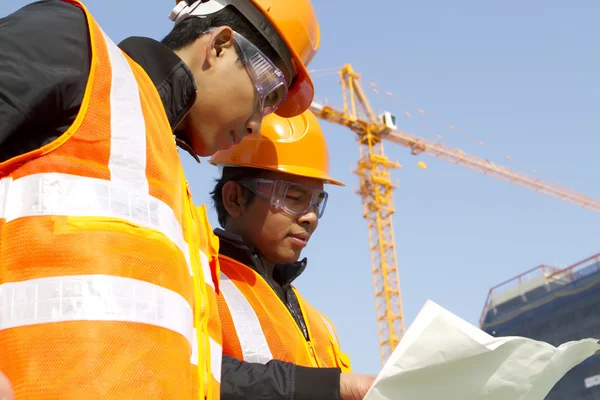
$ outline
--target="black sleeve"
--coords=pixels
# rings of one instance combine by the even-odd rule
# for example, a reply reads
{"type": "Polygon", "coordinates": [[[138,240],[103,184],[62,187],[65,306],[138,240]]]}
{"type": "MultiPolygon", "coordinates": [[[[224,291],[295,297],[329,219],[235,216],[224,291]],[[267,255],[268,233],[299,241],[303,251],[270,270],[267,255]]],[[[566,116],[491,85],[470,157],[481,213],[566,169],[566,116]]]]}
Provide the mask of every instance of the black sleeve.
{"type": "Polygon", "coordinates": [[[294,364],[277,360],[273,360],[265,364],[245,362],[229,356],[224,355],[222,364],[221,395],[221,400],[244,400],[249,399],[272,400],[340,400],[340,377],[341,371],[337,368],[311,368],[298,366],[294,364]]]}
{"type": "Polygon", "coordinates": [[[53,140],[68,129],[78,113],[89,74],[90,64],[89,34],[84,13],[81,9],[71,4],[57,0],[43,0],[26,6],[0,20],[0,162],[14,156],[40,147],[44,144],[53,140]]]}

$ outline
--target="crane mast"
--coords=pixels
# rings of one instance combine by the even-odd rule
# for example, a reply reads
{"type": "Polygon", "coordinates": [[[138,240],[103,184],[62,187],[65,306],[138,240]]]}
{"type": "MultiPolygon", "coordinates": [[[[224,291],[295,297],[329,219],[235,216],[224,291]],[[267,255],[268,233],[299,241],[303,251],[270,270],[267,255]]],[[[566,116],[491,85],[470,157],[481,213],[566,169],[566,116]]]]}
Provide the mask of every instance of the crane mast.
{"type": "Polygon", "coordinates": [[[401,339],[405,331],[392,217],[394,210],[392,193],[395,188],[391,181],[390,170],[402,167],[398,163],[390,161],[384,152],[382,136],[389,132],[376,118],[366,97],[358,81],[359,77],[349,64],[340,71],[344,101],[344,112],[338,112],[327,106],[321,107],[314,103],[311,109],[317,116],[347,126],[358,134],[359,150],[359,160],[355,173],[359,176],[360,186],[358,193],[362,199],[363,216],[367,222],[373,281],[376,303],[376,313],[382,362],[385,362],[401,339]],[[360,108],[366,119],[359,119],[356,107],[360,108]]]}
{"type": "Polygon", "coordinates": [[[382,361],[387,360],[405,332],[404,322],[395,244],[392,216],[394,212],[394,208],[392,192],[395,188],[390,179],[390,169],[399,168],[399,164],[391,161],[385,155],[382,141],[369,128],[366,134],[360,138],[360,154],[356,173],[360,179],[360,188],[358,192],[362,199],[363,215],[367,222],[373,281],[376,303],[376,312],[382,361]]]}
{"type": "Polygon", "coordinates": [[[360,186],[358,192],[362,199],[363,215],[367,222],[376,304],[376,311],[382,363],[386,361],[404,335],[405,328],[392,218],[395,211],[392,194],[395,187],[391,182],[390,169],[401,168],[401,165],[388,159],[384,152],[383,141],[387,141],[409,148],[412,155],[426,154],[449,162],[587,209],[596,212],[600,212],[600,202],[570,189],[554,184],[544,182],[539,179],[475,156],[469,155],[459,149],[447,147],[439,143],[396,129],[394,118],[389,112],[376,117],[359,83],[360,76],[355,73],[351,65],[347,64],[340,70],[344,106],[342,111],[313,101],[310,108],[318,118],[347,127],[356,133],[359,144],[359,160],[355,173],[360,177],[360,186]]]}

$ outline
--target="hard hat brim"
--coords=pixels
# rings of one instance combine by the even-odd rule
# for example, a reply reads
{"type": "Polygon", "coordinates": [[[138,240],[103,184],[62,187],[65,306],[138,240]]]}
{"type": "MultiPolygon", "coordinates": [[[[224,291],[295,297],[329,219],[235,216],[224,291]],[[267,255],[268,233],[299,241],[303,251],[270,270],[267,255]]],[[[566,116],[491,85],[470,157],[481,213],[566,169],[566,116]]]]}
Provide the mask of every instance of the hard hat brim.
{"type": "Polygon", "coordinates": [[[282,172],[284,173],[301,177],[317,179],[322,181],[326,184],[330,184],[338,186],[345,187],[345,184],[340,181],[334,179],[327,175],[323,175],[321,171],[312,168],[295,166],[291,167],[285,166],[285,165],[277,167],[266,167],[262,165],[256,165],[252,163],[245,163],[237,162],[233,164],[225,162],[220,162],[213,157],[209,161],[209,163],[220,168],[229,167],[235,168],[240,167],[255,168],[270,171],[282,172]]]}
{"type": "Polygon", "coordinates": [[[292,175],[321,180],[325,183],[343,187],[346,185],[339,181],[334,179],[327,175],[323,175],[321,171],[310,168],[304,167],[298,167],[286,168],[286,166],[282,166],[277,169],[278,171],[292,175]]]}
{"type": "Polygon", "coordinates": [[[309,108],[314,98],[314,85],[306,66],[290,42],[286,39],[286,35],[280,30],[278,21],[274,20],[269,12],[261,4],[253,3],[260,9],[263,14],[279,34],[279,38],[284,42],[292,57],[292,61],[297,70],[297,75],[291,86],[289,87],[287,100],[274,112],[280,116],[286,118],[294,117],[301,114],[309,108]]]}

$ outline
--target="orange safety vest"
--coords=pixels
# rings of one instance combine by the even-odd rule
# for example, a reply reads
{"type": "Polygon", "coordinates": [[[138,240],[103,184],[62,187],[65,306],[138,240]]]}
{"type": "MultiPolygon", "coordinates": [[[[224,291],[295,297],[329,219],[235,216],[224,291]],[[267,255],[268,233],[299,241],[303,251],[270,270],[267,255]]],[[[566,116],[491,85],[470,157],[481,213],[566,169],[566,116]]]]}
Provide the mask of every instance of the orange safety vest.
{"type": "Polygon", "coordinates": [[[245,361],[264,364],[273,359],[284,361],[307,367],[338,367],[344,372],[350,372],[351,368],[348,356],[342,352],[332,323],[298,294],[297,290],[293,288],[298,300],[307,326],[309,339],[307,340],[286,306],[265,280],[251,268],[227,256],[219,255],[221,269],[220,292],[218,297],[219,311],[223,332],[223,354],[245,361]]]}
{"type": "Polygon", "coordinates": [[[0,163],[0,369],[11,380],[18,399],[218,399],[221,357],[221,345],[214,287],[218,284],[218,267],[212,260],[212,247],[202,247],[211,230],[193,205],[167,117],[158,92],[144,70],[117,47],[104,33],[81,3],[75,0],[68,0],[86,13],[91,41],[91,70],[79,113],[71,127],[58,139],[42,148],[0,163]]]}

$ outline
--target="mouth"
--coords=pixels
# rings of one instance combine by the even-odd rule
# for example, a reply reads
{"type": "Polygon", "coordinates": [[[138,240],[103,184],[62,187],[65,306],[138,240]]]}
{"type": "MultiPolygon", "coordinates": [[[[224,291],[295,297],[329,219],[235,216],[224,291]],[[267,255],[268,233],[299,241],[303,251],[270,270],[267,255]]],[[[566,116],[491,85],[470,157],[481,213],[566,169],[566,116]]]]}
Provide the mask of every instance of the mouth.
{"type": "Polygon", "coordinates": [[[308,243],[310,236],[308,233],[300,233],[296,234],[291,234],[290,237],[291,237],[294,244],[298,247],[305,247],[308,243]]]}

